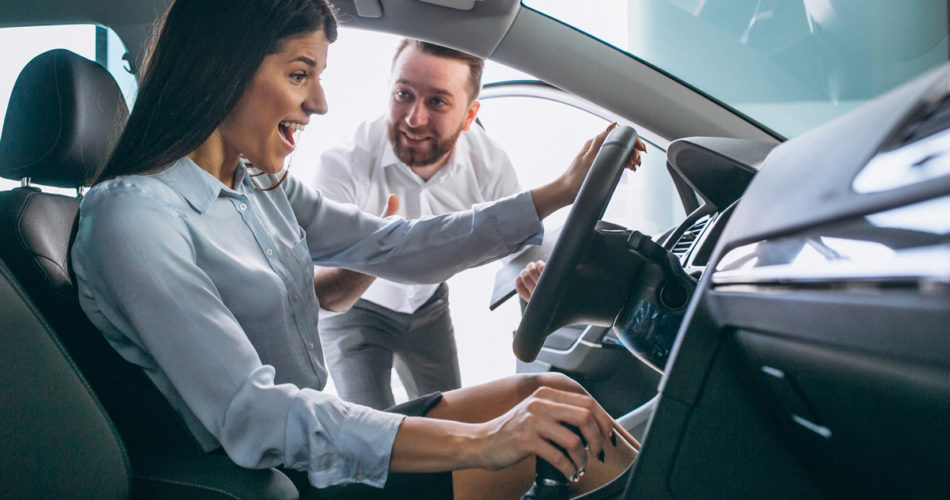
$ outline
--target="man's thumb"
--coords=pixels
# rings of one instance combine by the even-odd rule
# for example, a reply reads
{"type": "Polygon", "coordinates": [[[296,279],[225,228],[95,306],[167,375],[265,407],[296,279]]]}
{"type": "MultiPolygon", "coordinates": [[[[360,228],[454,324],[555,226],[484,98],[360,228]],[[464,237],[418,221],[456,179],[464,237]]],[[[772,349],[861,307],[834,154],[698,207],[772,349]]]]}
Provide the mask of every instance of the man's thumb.
{"type": "Polygon", "coordinates": [[[390,216],[395,215],[399,207],[399,201],[397,195],[393,194],[389,194],[387,201],[386,207],[382,215],[383,218],[390,216]]]}

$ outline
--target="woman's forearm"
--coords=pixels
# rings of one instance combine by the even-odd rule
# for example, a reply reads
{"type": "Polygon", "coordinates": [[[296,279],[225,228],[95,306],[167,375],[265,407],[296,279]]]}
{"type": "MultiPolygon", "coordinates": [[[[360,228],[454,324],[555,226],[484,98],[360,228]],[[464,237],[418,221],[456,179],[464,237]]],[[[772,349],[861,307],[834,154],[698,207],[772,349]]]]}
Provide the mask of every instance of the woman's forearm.
{"type": "Polygon", "coordinates": [[[447,420],[416,417],[408,417],[402,422],[394,442],[390,467],[390,472],[436,472],[486,466],[480,458],[480,445],[483,441],[481,433],[481,425],[447,420]]]}
{"type": "Polygon", "coordinates": [[[613,426],[617,425],[578,383],[560,374],[547,373],[510,377],[445,393],[441,402],[424,417],[408,417],[403,419],[397,432],[390,459],[390,472],[432,472],[465,469],[501,470],[522,462],[528,457],[537,456],[547,461],[568,477],[579,476],[581,471],[594,472],[604,468],[618,472],[628,465],[635,453],[624,437],[614,434],[613,426]],[[583,438],[571,430],[568,425],[581,433],[583,438]]]}
{"type": "Polygon", "coordinates": [[[577,193],[570,190],[570,186],[566,186],[566,182],[560,177],[552,182],[531,190],[531,194],[538,214],[539,219],[543,219],[555,211],[572,203],[574,199],[572,195],[577,193]]]}

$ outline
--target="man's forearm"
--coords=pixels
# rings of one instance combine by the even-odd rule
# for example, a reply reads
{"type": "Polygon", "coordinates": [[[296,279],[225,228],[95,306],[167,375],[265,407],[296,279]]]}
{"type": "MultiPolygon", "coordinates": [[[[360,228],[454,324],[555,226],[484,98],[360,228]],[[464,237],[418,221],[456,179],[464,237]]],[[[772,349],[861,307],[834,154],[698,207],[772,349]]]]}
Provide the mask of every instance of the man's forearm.
{"type": "Polygon", "coordinates": [[[315,272],[313,280],[315,291],[321,307],[326,310],[334,312],[344,312],[351,308],[373,282],[377,278],[373,276],[345,269],[335,268],[320,269],[315,272]]]}

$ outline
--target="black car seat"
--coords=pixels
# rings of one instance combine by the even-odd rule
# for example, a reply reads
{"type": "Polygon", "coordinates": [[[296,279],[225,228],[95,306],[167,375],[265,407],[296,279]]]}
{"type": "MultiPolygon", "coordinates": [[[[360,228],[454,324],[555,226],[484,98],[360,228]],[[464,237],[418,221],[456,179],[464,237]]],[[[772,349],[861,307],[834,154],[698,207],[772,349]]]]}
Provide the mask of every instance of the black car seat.
{"type": "Polygon", "coordinates": [[[5,429],[0,444],[0,486],[6,498],[128,498],[131,485],[131,472],[122,443],[112,423],[54,334],[18,284],[5,264],[0,260],[0,379],[0,428],[5,429]]]}
{"type": "MultiPolygon", "coordinates": [[[[74,235],[82,188],[88,186],[102,168],[128,114],[122,94],[109,73],[99,65],[64,49],[57,49],[38,55],[23,69],[14,86],[0,138],[0,177],[21,181],[21,187],[0,193],[0,230],[5,236],[0,243],[0,256],[54,332],[119,431],[131,464],[133,498],[156,498],[174,496],[193,498],[296,498],[297,493],[288,479],[276,469],[252,471],[235,466],[224,454],[203,454],[179,417],[141,369],[123,360],[82,313],[70,269],[69,246],[74,235]],[[45,193],[37,185],[76,189],[76,196],[45,193]]],[[[0,315],[5,330],[8,318],[0,315]]],[[[62,425],[81,425],[67,420],[62,425]]]]}

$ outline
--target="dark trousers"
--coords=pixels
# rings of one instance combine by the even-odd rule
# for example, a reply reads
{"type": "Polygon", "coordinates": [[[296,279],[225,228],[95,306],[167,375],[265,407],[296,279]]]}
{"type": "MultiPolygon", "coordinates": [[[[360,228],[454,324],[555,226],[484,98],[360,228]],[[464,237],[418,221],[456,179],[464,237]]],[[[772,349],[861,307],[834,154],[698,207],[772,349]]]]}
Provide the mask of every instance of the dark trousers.
{"type": "Polygon", "coordinates": [[[428,301],[412,314],[400,313],[365,300],[359,300],[348,312],[321,319],[319,327],[327,365],[337,391],[342,399],[378,409],[389,408],[395,404],[391,388],[391,373],[394,365],[410,399],[433,392],[442,392],[459,388],[461,384],[456,344],[448,304],[448,287],[443,283],[428,301]]]}

